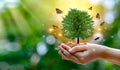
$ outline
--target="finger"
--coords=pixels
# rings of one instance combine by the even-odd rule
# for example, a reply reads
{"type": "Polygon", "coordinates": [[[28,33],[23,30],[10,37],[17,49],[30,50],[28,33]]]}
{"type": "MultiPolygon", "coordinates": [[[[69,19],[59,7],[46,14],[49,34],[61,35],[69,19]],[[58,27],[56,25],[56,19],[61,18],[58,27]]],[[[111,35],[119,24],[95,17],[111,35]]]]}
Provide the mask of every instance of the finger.
{"type": "Polygon", "coordinates": [[[87,47],[83,45],[79,45],[74,47],[70,49],[69,48],[69,52],[73,54],[77,52],[82,52],[88,49],[87,48],[87,47]]]}
{"type": "Polygon", "coordinates": [[[77,57],[72,55],[71,58],[72,61],[78,64],[80,64],[79,58],[77,58],[77,57]]]}
{"type": "Polygon", "coordinates": [[[59,53],[62,57],[62,59],[66,60],[70,60],[78,64],[80,64],[80,63],[79,59],[74,56],[70,54],[71,55],[66,55],[66,53],[61,51],[59,51],[59,53]]]}
{"type": "Polygon", "coordinates": [[[70,41],[66,43],[68,44],[66,45],[70,45],[68,46],[73,47],[77,45],[76,43],[70,41]]]}
{"type": "Polygon", "coordinates": [[[59,51],[61,46],[61,45],[59,45],[58,48],[59,51]]]}
{"type": "Polygon", "coordinates": [[[70,60],[74,62],[79,64],[79,58],[75,58],[77,57],[71,54],[65,50],[60,52],[62,52],[62,53],[65,57],[66,58],[68,59],[66,60],[70,60]]]}
{"type": "Polygon", "coordinates": [[[71,49],[71,47],[63,43],[62,42],[61,47],[62,47],[67,50],[71,49]]]}
{"type": "Polygon", "coordinates": [[[70,60],[62,53],[62,51],[57,52],[60,53],[58,54],[62,56],[62,59],[66,60],[70,60]]]}
{"type": "Polygon", "coordinates": [[[61,53],[65,56],[70,56],[71,55],[68,51],[61,47],[60,48],[61,53]]]}
{"type": "Polygon", "coordinates": [[[63,50],[59,51],[59,53],[62,57],[62,58],[66,60],[70,60],[76,63],[79,63],[79,59],[72,55],[68,52],[64,50],[62,51],[63,50]]]}
{"type": "Polygon", "coordinates": [[[78,64],[80,63],[79,60],[79,58],[77,58],[73,55],[70,54],[68,55],[67,56],[65,52],[62,52],[65,57],[66,55],[67,60],[70,60],[78,64]]]}
{"type": "Polygon", "coordinates": [[[70,60],[78,64],[80,64],[79,59],[72,55],[63,48],[61,46],[60,49],[59,53],[62,57],[62,59],[69,60],[70,60]]]}
{"type": "Polygon", "coordinates": [[[85,64],[86,62],[86,57],[83,56],[83,52],[78,52],[80,53],[75,53],[74,55],[77,59],[78,57],[79,63],[80,64],[85,64]]]}
{"type": "Polygon", "coordinates": [[[72,55],[66,50],[62,47],[60,47],[60,49],[63,53],[64,54],[68,56],[72,55]]]}
{"type": "Polygon", "coordinates": [[[66,46],[64,43],[61,43],[58,47],[59,51],[61,47],[66,46]]]}

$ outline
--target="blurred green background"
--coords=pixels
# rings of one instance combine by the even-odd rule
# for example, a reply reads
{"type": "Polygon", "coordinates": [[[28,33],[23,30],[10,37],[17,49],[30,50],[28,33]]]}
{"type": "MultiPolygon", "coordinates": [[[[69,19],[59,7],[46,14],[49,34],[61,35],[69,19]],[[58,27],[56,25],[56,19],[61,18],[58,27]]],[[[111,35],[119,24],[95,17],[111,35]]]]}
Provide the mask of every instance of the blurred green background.
{"type": "Polygon", "coordinates": [[[95,23],[95,27],[98,28],[99,27],[99,29],[95,32],[94,37],[99,36],[101,38],[97,41],[92,40],[89,42],[105,45],[111,47],[120,49],[120,0],[69,0],[0,0],[0,70],[120,70],[120,66],[111,63],[103,60],[97,60],[86,65],[79,65],[70,61],[62,60],[60,55],[59,57],[57,47],[61,42],[65,42],[69,40],[63,37],[62,38],[61,29],[60,31],[61,25],[61,21],[64,16],[70,8],[76,8],[88,11],[91,15],[91,16],[95,17],[96,12],[97,13],[101,13],[100,14],[101,19],[99,19],[93,18],[95,23]],[[62,10],[64,14],[56,14],[55,8],[58,8],[62,10]],[[101,27],[100,28],[98,23],[105,21],[105,25],[101,27]],[[92,6],[93,10],[89,12],[88,7],[92,6]],[[57,25],[57,29],[52,27],[53,25],[57,25]]]}

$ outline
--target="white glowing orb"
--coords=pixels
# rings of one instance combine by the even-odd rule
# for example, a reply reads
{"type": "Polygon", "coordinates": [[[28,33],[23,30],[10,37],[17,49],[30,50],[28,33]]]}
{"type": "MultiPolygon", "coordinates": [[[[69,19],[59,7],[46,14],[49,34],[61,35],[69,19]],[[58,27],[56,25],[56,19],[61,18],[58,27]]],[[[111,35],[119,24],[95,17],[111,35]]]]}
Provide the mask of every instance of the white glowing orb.
{"type": "Polygon", "coordinates": [[[104,0],[103,3],[102,3],[105,8],[109,10],[113,9],[115,5],[115,0],[104,0]]]}
{"type": "Polygon", "coordinates": [[[31,64],[33,65],[37,65],[38,64],[40,60],[40,56],[39,55],[34,53],[31,57],[30,60],[31,64]]]}
{"type": "Polygon", "coordinates": [[[19,3],[20,5],[20,0],[0,0],[0,12],[2,12],[6,9],[4,8],[14,8],[18,7],[19,3]]]}
{"type": "Polygon", "coordinates": [[[6,2],[6,7],[9,8],[14,8],[18,6],[20,2],[20,0],[5,0],[6,2]]]}
{"type": "Polygon", "coordinates": [[[10,52],[14,51],[12,52],[18,51],[22,48],[21,47],[19,43],[15,42],[7,42],[4,47],[6,51],[10,52]]]}
{"type": "Polygon", "coordinates": [[[0,0],[0,12],[3,12],[5,5],[5,1],[4,0],[0,0]]]}
{"type": "Polygon", "coordinates": [[[48,37],[47,35],[46,42],[51,45],[55,43],[56,41],[55,37],[53,35],[49,35],[48,37]]]}
{"type": "Polygon", "coordinates": [[[47,53],[48,49],[45,43],[41,42],[40,41],[37,45],[37,48],[36,49],[38,54],[41,56],[45,55],[47,53]]]}
{"type": "Polygon", "coordinates": [[[104,0],[88,0],[93,4],[99,4],[104,0]]]}
{"type": "Polygon", "coordinates": [[[104,18],[105,22],[110,24],[113,23],[114,19],[115,19],[115,15],[113,11],[108,11],[110,12],[106,12],[104,16],[104,18]]]}

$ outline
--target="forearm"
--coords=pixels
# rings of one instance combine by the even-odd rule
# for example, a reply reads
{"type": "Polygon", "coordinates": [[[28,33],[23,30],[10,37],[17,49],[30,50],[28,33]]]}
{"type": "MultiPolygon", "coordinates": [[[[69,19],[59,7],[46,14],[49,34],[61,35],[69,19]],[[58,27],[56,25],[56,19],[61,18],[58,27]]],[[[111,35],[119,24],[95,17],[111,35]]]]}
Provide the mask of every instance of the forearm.
{"type": "Polygon", "coordinates": [[[104,54],[102,55],[104,55],[103,58],[104,59],[113,63],[116,64],[120,65],[120,50],[118,49],[117,49],[106,47],[105,50],[104,54]]]}

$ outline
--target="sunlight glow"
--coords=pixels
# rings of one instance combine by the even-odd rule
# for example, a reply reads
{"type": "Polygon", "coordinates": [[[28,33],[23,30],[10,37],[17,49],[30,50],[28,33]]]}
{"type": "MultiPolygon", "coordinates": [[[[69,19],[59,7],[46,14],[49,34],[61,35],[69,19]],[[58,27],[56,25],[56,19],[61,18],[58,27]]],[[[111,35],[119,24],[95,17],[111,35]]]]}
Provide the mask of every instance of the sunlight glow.
{"type": "Polygon", "coordinates": [[[58,36],[62,36],[61,32],[60,34],[59,32],[58,36]]]}
{"type": "Polygon", "coordinates": [[[98,27],[98,31],[101,31],[103,29],[99,28],[98,27]]]}
{"type": "Polygon", "coordinates": [[[49,32],[52,32],[53,30],[53,28],[51,28],[50,27],[49,32]]]}
{"type": "Polygon", "coordinates": [[[26,36],[27,35],[31,34],[32,32],[31,28],[30,27],[27,23],[27,22],[20,12],[20,10],[19,12],[16,8],[15,10],[10,10],[11,13],[13,18],[14,18],[15,21],[21,33],[22,34],[26,36]],[[17,17],[17,18],[16,19],[16,17],[17,17]]]}

